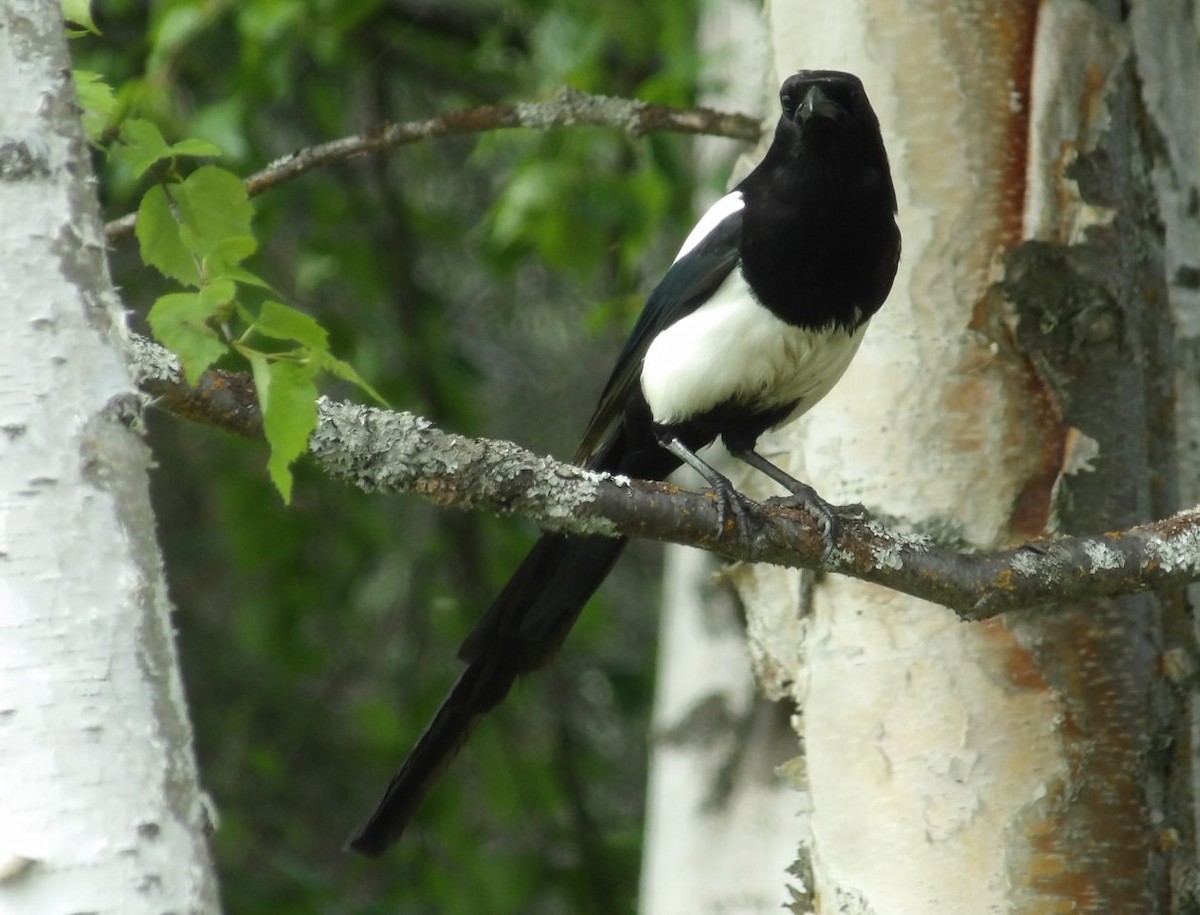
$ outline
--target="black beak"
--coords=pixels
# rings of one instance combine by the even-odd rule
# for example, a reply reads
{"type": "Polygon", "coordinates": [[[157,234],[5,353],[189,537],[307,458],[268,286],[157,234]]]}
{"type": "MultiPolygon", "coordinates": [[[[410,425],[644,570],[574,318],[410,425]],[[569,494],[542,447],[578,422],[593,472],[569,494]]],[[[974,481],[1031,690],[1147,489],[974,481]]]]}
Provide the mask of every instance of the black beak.
{"type": "Polygon", "coordinates": [[[834,120],[838,119],[846,113],[844,108],[825,94],[819,86],[814,85],[807,92],[797,110],[795,116],[795,120],[801,123],[806,123],[813,117],[822,117],[834,120]]]}

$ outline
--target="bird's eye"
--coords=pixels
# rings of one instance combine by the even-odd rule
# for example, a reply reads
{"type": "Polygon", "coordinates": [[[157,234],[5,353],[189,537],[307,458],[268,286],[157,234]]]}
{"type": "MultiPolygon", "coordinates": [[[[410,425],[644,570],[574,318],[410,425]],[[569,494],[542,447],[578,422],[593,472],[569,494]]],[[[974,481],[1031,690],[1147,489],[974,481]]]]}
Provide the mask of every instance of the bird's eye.
{"type": "Polygon", "coordinates": [[[780,102],[783,113],[790,116],[795,109],[796,105],[795,99],[788,93],[785,92],[780,94],[780,102]]]}

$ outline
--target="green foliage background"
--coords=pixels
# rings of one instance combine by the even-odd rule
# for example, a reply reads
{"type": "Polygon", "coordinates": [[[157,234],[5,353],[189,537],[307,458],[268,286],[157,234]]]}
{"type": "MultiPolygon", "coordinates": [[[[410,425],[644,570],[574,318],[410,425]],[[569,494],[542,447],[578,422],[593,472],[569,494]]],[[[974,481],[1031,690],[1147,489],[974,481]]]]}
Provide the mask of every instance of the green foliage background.
{"type": "MultiPolygon", "coordinates": [[[[376,863],[343,854],[342,841],[373,804],[456,675],[456,645],[536,535],[518,523],[436,509],[413,498],[371,498],[324,479],[301,461],[290,508],[269,485],[264,446],[159,417],[151,430],[159,465],[154,485],[203,777],[221,818],[214,840],[227,910],[234,913],[621,912],[634,909],[658,603],[657,550],[636,548],[582,620],[557,663],[525,684],[477,735],[400,846],[376,863]]],[[[254,201],[260,249],[249,264],[289,304],[314,315],[331,334],[332,348],[393,404],[465,433],[512,439],[532,448],[568,457],[627,326],[688,226],[693,190],[687,140],[661,135],[633,142],[615,131],[582,129],[549,133],[509,132],[423,144],[313,174],[254,201]]],[[[683,106],[692,104],[701,66],[693,45],[699,0],[508,0],[105,0],[93,10],[100,32],[72,43],[78,67],[99,72],[115,90],[119,116],[152,120],[169,143],[195,137],[220,146],[222,166],[244,176],[296,148],[360,131],[382,121],[422,118],[458,106],[550,96],[561,85],[683,106]]],[[[140,330],[150,304],[169,287],[139,263],[132,239],[113,251],[114,274],[140,330]]],[[[151,182],[98,152],[102,197],[110,219],[133,210],[151,182]]],[[[326,393],[362,398],[349,385],[326,393]]]]}

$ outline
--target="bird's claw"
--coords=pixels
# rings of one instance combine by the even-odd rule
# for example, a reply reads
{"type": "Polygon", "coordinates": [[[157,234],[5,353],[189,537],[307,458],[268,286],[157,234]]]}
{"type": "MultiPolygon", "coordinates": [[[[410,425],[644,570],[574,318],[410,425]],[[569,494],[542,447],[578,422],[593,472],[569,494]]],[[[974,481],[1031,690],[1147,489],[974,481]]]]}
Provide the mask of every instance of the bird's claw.
{"type": "Polygon", "coordinates": [[[770,500],[770,504],[791,508],[801,508],[814,517],[820,532],[823,546],[821,561],[826,563],[832,556],[841,529],[840,516],[843,512],[853,518],[867,518],[867,510],[862,505],[836,506],[825,501],[812,488],[802,484],[792,495],[770,500]]]}
{"type": "Polygon", "coordinates": [[[722,539],[730,533],[727,523],[731,515],[734,523],[733,533],[744,541],[748,541],[749,521],[748,511],[756,504],[731,484],[713,486],[713,490],[716,500],[718,527],[718,534],[722,539]]]}
{"type": "Polygon", "coordinates": [[[728,531],[727,524],[732,514],[736,530],[743,531],[748,525],[748,517],[747,512],[749,500],[733,487],[721,487],[715,490],[717,504],[718,524],[719,531],[724,534],[728,531]]]}

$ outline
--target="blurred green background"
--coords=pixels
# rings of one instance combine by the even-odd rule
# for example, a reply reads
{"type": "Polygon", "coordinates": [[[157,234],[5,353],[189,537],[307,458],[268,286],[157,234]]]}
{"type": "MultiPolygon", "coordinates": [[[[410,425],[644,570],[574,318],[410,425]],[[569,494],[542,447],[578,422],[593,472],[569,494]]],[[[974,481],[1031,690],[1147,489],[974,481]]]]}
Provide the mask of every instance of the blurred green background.
{"type": "MultiPolygon", "coordinates": [[[[591,913],[634,910],[659,596],[658,548],[635,544],[551,668],[524,683],[478,732],[399,846],[374,863],[341,852],[342,841],[371,808],[457,674],[456,646],[537,534],[523,523],[435,508],[416,498],[364,496],[299,464],[294,505],[285,507],[266,479],[264,446],[156,415],[151,435],[158,462],[154,488],[203,780],[221,815],[214,846],[230,913],[591,913]]],[[[456,432],[514,440],[534,450],[569,458],[625,331],[690,225],[695,187],[688,139],[659,135],[633,141],[616,131],[588,128],[545,133],[514,131],[421,144],[313,173],[255,201],[262,249],[251,265],[293,305],[312,313],[332,332],[335,354],[351,362],[397,408],[415,411],[456,432]]],[[[459,106],[550,97],[560,85],[688,107],[703,84],[695,37],[700,0],[505,0],[103,0],[94,10],[102,35],[72,42],[77,67],[102,72],[128,114],[154,120],[170,141],[192,136],[213,140],[226,152],[220,164],[244,176],[292,150],[360,131],[382,121],[424,118],[459,106]]],[[[135,327],[165,283],[139,264],[131,238],[112,251],[114,274],[135,327]]],[[[96,154],[107,218],[128,213],[148,186],[96,154]]],[[[359,396],[329,385],[334,397],[359,396]]]]}

